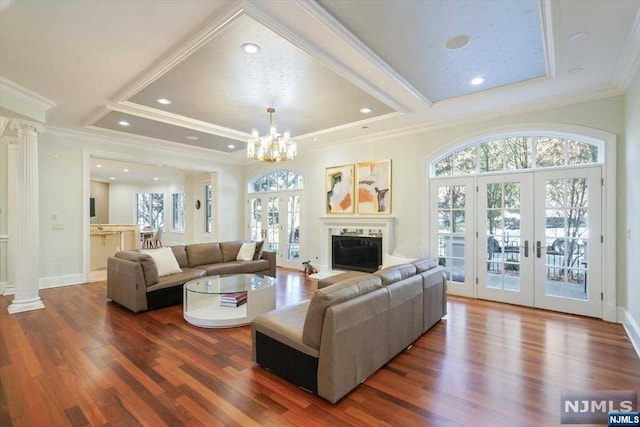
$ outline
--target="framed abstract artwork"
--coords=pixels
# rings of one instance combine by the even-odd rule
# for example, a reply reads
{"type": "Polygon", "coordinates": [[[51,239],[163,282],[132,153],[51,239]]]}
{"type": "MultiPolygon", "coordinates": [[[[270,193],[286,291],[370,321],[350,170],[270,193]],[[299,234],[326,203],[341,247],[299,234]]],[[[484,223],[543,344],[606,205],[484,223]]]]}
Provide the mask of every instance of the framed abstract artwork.
{"type": "Polygon", "coordinates": [[[357,210],[358,214],[391,214],[391,198],[392,194],[391,181],[391,159],[386,160],[357,163],[357,210]]]}
{"type": "Polygon", "coordinates": [[[345,165],[326,168],[325,177],[326,199],[326,214],[353,214],[355,208],[354,187],[354,164],[345,165]]]}

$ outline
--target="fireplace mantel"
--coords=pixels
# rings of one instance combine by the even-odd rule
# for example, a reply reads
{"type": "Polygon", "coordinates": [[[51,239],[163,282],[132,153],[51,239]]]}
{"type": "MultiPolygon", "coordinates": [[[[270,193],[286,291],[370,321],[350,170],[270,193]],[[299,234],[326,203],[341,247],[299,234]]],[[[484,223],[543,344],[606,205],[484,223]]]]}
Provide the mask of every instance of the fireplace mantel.
{"type": "Polygon", "coordinates": [[[360,229],[378,229],[382,230],[382,241],[383,253],[390,254],[394,248],[395,224],[395,217],[386,215],[382,216],[337,215],[335,216],[323,216],[319,218],[323,226],[323,232],[321,236],[321,245],[324,256],[322,263],[325,268],[330,270],[331,262],[331,229],[337,228],[360,229]]]}

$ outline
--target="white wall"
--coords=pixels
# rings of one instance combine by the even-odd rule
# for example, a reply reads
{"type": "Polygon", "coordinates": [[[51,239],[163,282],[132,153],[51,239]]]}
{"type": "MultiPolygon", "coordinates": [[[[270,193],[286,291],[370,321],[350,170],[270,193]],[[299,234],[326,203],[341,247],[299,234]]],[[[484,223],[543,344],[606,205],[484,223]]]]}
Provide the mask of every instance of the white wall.
{"type": "MultiPolygon", "coordinates": [[[[430,159],[451,147],[460,144],[471,136],[497,128],[534,123],[577,125],[607,131],[618,135],[618,145],[623,141],[624,129],[624,98],[621,96],[529,113],[432,130],[425,130],[409,134],[392,136],[373,140],[364,138],[358,143],[343,145],[337,144],[300,155],[297,159],[278,166],[302,172],[305,181],[304,194],[305,215],[303,219],[302,258],[314,260],[321,265],[328,264],[327,256],[322,251],[320,239],[322,228],[318,218],[324,215],[324,171],[326,167],[372,160],[392,159],[392,216],[396,216],[396,247],[412,247],[421,246],[427,255],[429,249],[426,204],[428,183],[427,164],[430,159]]],[[[245,183],[256,175],[275,168],[256,162],[245,167],[245,183]]],[[[624,295],[625,281],[623,275],[618,282],[617,291],[624,296],[617,303],[625,305],[624,295]]],[[[618,246],[624,232],[618,229],[618,246]]],[[[619,193],[618,200],[622,203],[625,195],[619,193]]]]}
{"type": "Polygon", "coordinates": [[[7,169],[8,145],[4,143],[0,142],[0,226],[0,295],[2,295],[4,288],[8,281],[7,270],[7,250],[8,242],[7,215],[8,207],[7,169]]]}
{"type": "Polygon", "coordinates": [[[620,245],[626,249],[626,254],[618,253],[619,257],[622,261],[619,267],[623,269],[622,277],[626,277],[626,313],[625,326],[635,345],[636,350],[640,357],[640,281],[638,277],[638,266],[640,266],[640,139],[640,70],[638,70],[626,94],[625,101],[625,116],[626,136],[622,160],[623,164],[619,175],[626,185],[626,211],[623,205],[619,205],[623,221],[621,225],[625,231],[624,236],[620,240],[620,245]]]}

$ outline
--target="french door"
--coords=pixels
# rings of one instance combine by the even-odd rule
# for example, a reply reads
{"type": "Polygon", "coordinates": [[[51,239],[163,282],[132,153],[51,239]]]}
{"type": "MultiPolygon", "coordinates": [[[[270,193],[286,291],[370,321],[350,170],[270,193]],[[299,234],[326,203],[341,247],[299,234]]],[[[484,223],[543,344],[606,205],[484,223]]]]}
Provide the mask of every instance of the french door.
{"type": "Polygon", "coordinates": [[[288,192],[268,195],[257,195],[249,199],[249,239],[258,241],[265,240],[264,249],[275,252],[278,266],[301,269],[300,250],[300,232],[301,198],[300,192],[288,192]]]}
{"type": "Polygon", "coordinates": [[[601,167],[590,167],[489,175],[475,177],[431,179],[431,210],[433,215],[430,240],[448,279],[448,293],[453,294],[602,318],[601,226],[601,167]]]}
{"type": "Polygon", "coordinates": [[[577,169],[558,170],[478,177],[477,242],[477,297],[486,299],[602,318],[601,297],[601,167],[590,167],[577,169]]]}

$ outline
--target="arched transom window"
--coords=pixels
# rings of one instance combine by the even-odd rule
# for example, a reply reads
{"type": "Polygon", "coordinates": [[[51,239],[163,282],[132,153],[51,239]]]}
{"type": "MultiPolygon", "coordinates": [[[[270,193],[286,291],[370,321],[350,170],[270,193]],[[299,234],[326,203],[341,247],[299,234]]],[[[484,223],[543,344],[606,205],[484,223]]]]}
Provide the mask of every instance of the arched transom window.
{"type": "Polygon", "coordinates": [[[248,192],[251,193],[274,192],[282,191],[299,190],[303,190],[303,178],[295,172],[287,170],[278,170],[256,178],[248,184],[248,192]]]}
{"type": "Polygon", "coordinates": [[[511,136],[503,138],[477,142],[434,160],[431,165],[431,176],[437,177],[466,175],[499,172],[579,165],[602,163],[602,151],[599,144],[593,143],[557,136],[511,136]]]}

